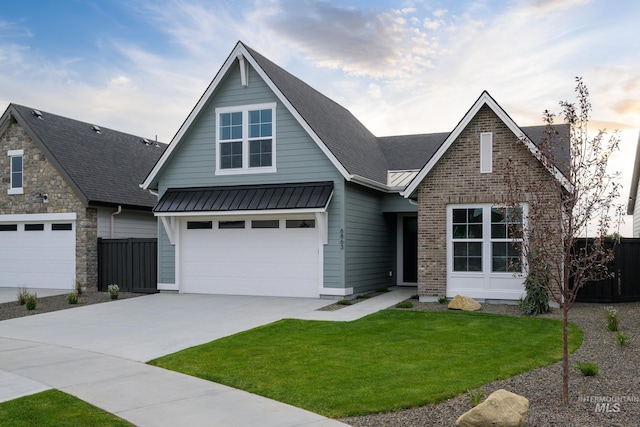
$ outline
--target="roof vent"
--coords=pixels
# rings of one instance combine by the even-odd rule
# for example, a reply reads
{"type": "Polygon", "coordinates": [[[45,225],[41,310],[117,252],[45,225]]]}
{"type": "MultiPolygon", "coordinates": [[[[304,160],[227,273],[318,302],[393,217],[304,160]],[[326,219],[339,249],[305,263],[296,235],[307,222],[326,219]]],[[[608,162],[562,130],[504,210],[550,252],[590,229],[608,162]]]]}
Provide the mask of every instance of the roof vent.
{"type": "Polygon", "coordinates": [[[146,138],[142,138],[142,142],[147,146],[151,145],[151,141],[146,138]]]}
{"type": "Polygon", "coordinates": [[[92,128],[92,130],[96,132],[97,134],[101,134],[101,128],[99,126],[95,125],[93,125],[92,128]]]}
{"type": "Polygon", "coordinates": [[[40,119],[43,120],[42,113],[42,112],[38,110],[34,110],[32,111],[33,115],[34,115],[40,119]]]}

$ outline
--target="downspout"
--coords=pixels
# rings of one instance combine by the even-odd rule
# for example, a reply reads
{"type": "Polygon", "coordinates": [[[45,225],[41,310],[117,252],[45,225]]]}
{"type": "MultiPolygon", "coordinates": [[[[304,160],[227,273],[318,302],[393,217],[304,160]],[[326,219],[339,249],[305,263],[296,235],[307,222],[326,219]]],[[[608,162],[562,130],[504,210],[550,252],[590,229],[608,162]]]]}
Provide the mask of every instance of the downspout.
{"type": "Polygon", "coordinates": [[[122,209],[121,205],[118,205],[118,207],[117,211],[113,212],[111,215],[111,220],[110,218],[111,224],[111,239],[114,239],[115,233],[115,216],[121,213],[122,211],[122,209]]]}

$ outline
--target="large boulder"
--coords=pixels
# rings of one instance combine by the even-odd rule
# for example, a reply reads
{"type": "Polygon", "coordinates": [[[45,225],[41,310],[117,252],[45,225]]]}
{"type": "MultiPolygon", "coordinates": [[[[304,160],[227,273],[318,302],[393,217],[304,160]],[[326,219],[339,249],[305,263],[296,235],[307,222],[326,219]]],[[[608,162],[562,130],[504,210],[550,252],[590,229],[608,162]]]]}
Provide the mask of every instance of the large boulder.
{"type": "Polygon", "coordinates": [[[503,389],[500,389],[488,396],[486,400],[459,417],[456,422],[456,426],[465,427],[520,427],[524,425],[525,417],[529,407],[529,403],[528,399],[503,389]]]}
{"type": "Polygon", "coordinates": [[[481,306],[479,303],[472,298],[460,295],[456,295],[450,302],[447,307],[450,309],[468,311],[475,311],[480,310],[481,306]]]}

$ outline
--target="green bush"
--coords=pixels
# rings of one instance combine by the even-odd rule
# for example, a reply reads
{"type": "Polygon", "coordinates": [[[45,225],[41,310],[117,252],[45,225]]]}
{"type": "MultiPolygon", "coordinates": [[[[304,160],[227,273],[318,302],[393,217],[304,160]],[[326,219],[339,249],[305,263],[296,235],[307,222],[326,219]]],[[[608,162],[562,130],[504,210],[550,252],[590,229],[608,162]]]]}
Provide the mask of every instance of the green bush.
{"type": "Polygon", "coordinates": [[[349,300],[344,299],[336,302],[336,304],[341,305],[352,305],[352,302],[349,300]]]}
{"type": "Polygon", "coordinates": [[[108,291],[111,299],[118,299],[119,293],[119,286],[116,284],[109,284],[108,287],[108,291]]]}
{"type": "Polygon", "coordinates": [[[469,397],[471,402],[474,406],[477,406],[482,400],[485,396],[486,394],[484,390],[482,389],[478,389],[478,390],[474,392],[470,390],[467,391],[469,397]]]}
{"type": "Polygon", "coordinates": [[[417,299],[415,300],[419,299],[419,295],[417,294],[413,294],[415,295],[412,295],[411,299],[417,299]]]}
{"type": "Polygon", "coordinates": [[[607,329],[610,331],[618,331],[619,325],[619,320],[617,314],[617,310],[610,306],[608,306],[604,307],[607,323],[607,329]]]}
{"type": "Polygon", "coordinates": [[[582,362],[577,365],[577,368],[581,371],[584,376],[594,376],[598,374],[599,370],[598,365],[594,362],[582,362]]]}
{"type": "Polygon", "coordinates": [[[623,347],[627,345],[627,338],[625,334],[621,332],[617,332],[616,334],[616,338],[619,344],[623,347]]]}
{"type": "Polygon", "coordinates": [[[443,304],[447,302],[447,298],[444,296],[442,296],[438,298],[438,302],[441,304],[443,304]]]}
{"type": "Polygon", "coordinates": [[[355,298],[358,299],[367,299],[371,298],[371,295],[365,294],[361,295],[359,295],[355,298]]]}
{"type": "Polygon", "coordinates": [[[67,302],[70,304],[78,304],[79,294],[77,291],[73,291],[67,295],[67,302]]]}
{"type": "Polygon", "coordinates": [[[17,293],[17,301],[19,305],[25,305],[26,301],[26,297],[29,293],[28,288],[24,287],[19,287],[17,293]]]}
{"type": "Polygon", "coordinates": [[[36,308],[37,304],[37,294],[28,292],[25,297],[25,303],[27,310],[33,310],[36,308]]]}
{"type": "Polygon", "coordinates": [[[397,308],[408,309],[413,308],[413,303],[410,301],[406,300],[398,303],[394,306],[397,308]]]}
{"type": "Polygon", "coordinates": [[[547,291],[543,287],[539,285],[541,278],[535,274],[530,273],[525,280],[524,284],[526,293],[524,298],[518,303],[524,314],[536,316],[550,311],[549,304],[549,299],[547,291]]]}

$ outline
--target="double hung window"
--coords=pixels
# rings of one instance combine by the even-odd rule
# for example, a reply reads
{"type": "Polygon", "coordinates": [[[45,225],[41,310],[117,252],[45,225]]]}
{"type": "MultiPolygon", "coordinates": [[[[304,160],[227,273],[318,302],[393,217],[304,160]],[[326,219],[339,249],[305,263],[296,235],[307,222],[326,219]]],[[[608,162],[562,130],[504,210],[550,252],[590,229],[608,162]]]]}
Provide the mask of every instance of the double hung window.
{"type": "Polygon", "coordinates": [[[11,150],[7,153],[10,159],[10,187],[8,190],[8,194],[23,194],[23,157],[24,153],[23,150],[11,150]]]}
{"type": "Polygon", "coordinates": [[[234,107],[216,108],[217,124],[217,160],[216,175],[228,174],[270,172],[276,172],[275,161],[275,103],[234,107]]]}

